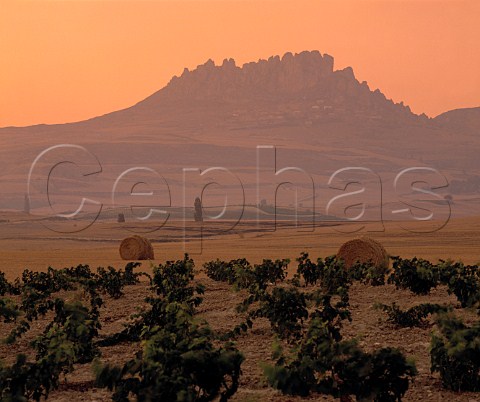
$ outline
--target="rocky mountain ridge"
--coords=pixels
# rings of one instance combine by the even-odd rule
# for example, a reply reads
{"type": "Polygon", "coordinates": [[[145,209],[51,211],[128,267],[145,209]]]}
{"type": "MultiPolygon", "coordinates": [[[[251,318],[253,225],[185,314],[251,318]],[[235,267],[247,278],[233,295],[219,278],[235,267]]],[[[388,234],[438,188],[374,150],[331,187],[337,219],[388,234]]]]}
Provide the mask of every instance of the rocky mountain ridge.
{"type": "Polygon", "coordinates": [[[178,104],[196,104],[201,107],[217,102],[225,106],[231,104],[256,104],[277,110],[279,105],[295,107],[304,106],[305,103],[319,114],[332,114],[345,112],[375,118],[387,118],[415,120],[426,120],[426,115],[418,116],[412,113],[409,107],[402,103],[395,103],[387,98],[379,90],[371,91],[366,81],[360,82],[356,79],[352,68],[348,67],[342,70],[334,70],[334,60],[332,56],[315,51],[305,51],[297,54],[287,53],[281,57],[273,56],[266,60],[247,63],[240,67],[231,59],[225,59],[219,67],[211,60],[191,71],[186,68],[180,77],[174,76],[167,86],[136,105],[139,109],[148,109],[161,106],[171,102],[178,104]]]}
{"type": "MultiPolygon", "coordinates": [[[[46,149],[63,144],[81,145],[101,162],[102,174],[92,175],[88,188],[90,198],[110,202],[112,183],[128,168],[143,166],[164,173],[171,190],[174,205],[181,205],[184,179],[183,169],[191,167],[203,169],[214,166],[222,166],[236,173],[245,186],[250,202],[254,202],[258,144],[278,147],[278,167],[297,166],[312,176],[325,202],[329,174],[347,166],[365,167],[382,177],[386,199],[397,199],[392,183],[398,172],[416,166],[433,168],[451,181],[456,207],[463,213],[480,213],[477,200],[480,165],[478,157],[478,129],[480,125],[480,108],[454,110],[433,119],[412,113],[407,106],[387,99],[379,90],[371,91],[367,83],[358,81],[351,68],[335,71],[333,57],[314,51],[273,57],[239,67],[230,58],[218,66],[212,61],[172,79],[169,84],[146,99],[128,108],[77,123],[0,129],[0,156],[4,165],[0,176],[3,191],[0,208],[23,206],[26,184],[32,162],[46,149]]],[[[72,184],[78,177],[64,169],[63,173],[66,183],[58,199],[69,198],[72,184]]],[[[73,189],[84,189],[75,183],[73,189]]]]}

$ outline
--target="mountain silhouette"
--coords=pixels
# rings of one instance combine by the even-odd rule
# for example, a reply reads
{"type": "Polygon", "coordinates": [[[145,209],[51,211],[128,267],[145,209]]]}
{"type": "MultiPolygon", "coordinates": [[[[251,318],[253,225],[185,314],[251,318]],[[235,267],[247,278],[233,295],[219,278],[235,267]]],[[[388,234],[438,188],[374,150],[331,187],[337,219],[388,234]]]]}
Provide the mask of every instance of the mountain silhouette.
{"type": "MultiPolygon", "coordinates": [[[[170,115],[172,106],[178,112],[183,110],[192,111],[193,107],[203,115],[203,110],[215,108],[224,124],[226,118],[225,112],[231,112],[240,120],[258,117],[251,113],[252,109],[261,110],[262,113],[275,113],[277,121],[295,120],[295,116],[310,117],[316,120],[330,120],[337,118],[353,120],[383,120],[420,123],[427,120],[426,115],[418,116],[412,113],[409,107],[386,98],[380,90],[371,91],[367,83],[358,81],[350,67],[340,70],[334,70],[334,58],[316,51],[309,52],[305,51],[298,54],[287,53],[282,57],[276,56],[238,66],[233,59],[226,59],[218,66],[211,60],[191,71],[186,68],[181,76],[172,78],[168,85],[132,107],[120,112],[132,119],[157,120],[162,115],[170,115]]],[[[213,117],[210,109],[206,115],[213,117]]],[[[117,112],[114,118],[120,118],[117,112]]]]}
{"type": "MultiPolygon", "coordinates": [[[[471,185],[480,174],[479,146],[480,108],[453,110],[435,118],[414,114],[403,102],[395,103],[378,90],[371,91],[367,83],[356,80],[352,67],[335,70],[332,56],[314,51],[295,54],[291,53],[237,66],[234,60],[228,59],[218,66],[211,60],[191,71],[185,69],[180,76],[172,78],[168,85],[131,107],[77,123],[0,129],[1,148],[0,155],[4,164],[0,177],[4,193],[3,206],[23,205],[27,176],[33,160],[47,147],[65,143],[83,145],[102,162],[102,176],[86,186],[98,196],[110,200],[112,183],[127,167],[147,166],[165,174],[174,195],[173,202],[181,202],[183,169],[192,167],[202,169],[214,166],[222,166],[238,174],[248,194],[255,187],[256,148],[259,144],[278,147],[276,167],[297,166],[310,174],[319,188],[325,188],[332,173],[346,166],[366,167],[383,178],[385,190],[395,196],[391,183],[400,170],[416,166],[426,166],[437,170],[449,180],[455,180],[456,203],[463,213],[480,210],[476,190],[471,185]]],[[[68,180],[63,187],[57,183],[57,188],[68,188],[68,180]]]]}

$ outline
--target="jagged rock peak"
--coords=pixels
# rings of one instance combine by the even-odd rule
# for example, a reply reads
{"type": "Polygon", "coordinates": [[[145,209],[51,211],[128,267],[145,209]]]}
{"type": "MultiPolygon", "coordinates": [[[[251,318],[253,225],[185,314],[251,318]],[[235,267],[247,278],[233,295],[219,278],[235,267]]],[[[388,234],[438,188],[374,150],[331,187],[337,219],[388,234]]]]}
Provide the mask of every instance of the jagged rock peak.
{"type": "Polygon", "coordinates": [[[174,115],[180,112],[192,113],[196,116],[205,116],[206,121],[213,122],[206,117],[215,115],[221,125],[233,121],[248,125],[258,121],[267,121],[274,126],[296,124],[300,121],[308,127],[327,122],[351,122],[366,121],[380,125],[386,122],[404,124],[407,120],[422,124],[429,121],[425,116],[417,116],[403,103],[395,103],[378,90],[371,91],[366,81],[358,82],[352,68],[348,67],[334,71],[334,60],[332,56],[315,51],[304,51],[299,53],[288,52],[281,56],[277,55],[238,66],[232,58],[226,58],[218,65],[211,59],[192,70],[185,68],[180,77],[173,77],[167,86],[159,90],[129,109],[129,119],[137,120],[149,118],[161,120],[166,116],[174,115]]]}
{"type": "MultiPolygon", "coordinates": [[[[327,54],[322,55],[320,52],[315,50],[316,51],[304,51],[300,53],[295,53],[287,52],[281,57],[277,55],[269,57],[268,60],[260,59],[256,62],[248,62],[239,68],[241,69],[261,64],[278,65],[279,63],[288,64],[295,64],[299,66],[327,66],[330,71],[333,71],[334,60],[333,57],[327,54]]],[[[192,71],[208,69],[218,69],[236,67],[236,62],[232,57],[227,59],[224,59],[222,64],[218,66],[215,63],[212,59],[207,60],[204,64],[198,65],[196,69],[192,71]]],[[[184,71],[189,72],[189,71],[186,67],[184,71]]]]}
{"type": "Polygon", "coordinates": [[[235,68],[236,66],[235,60],[232,58],[228,59],[224,59],[223,63],[222,64],[222,68],[235,68]]]}
{"type": "Polygon", "coordinates": [[[271,110],[288,109],[298,110],[305,107],[315,111],[333,114],[346,113],[378,119],[393,115],[404,116],[414,116],[409,108],[402,103],[396,104],[377,89],[372,92],[365,81],[360,83],[356,78],[351,67],[334,71],[334,60],[332,56],[315,51],[305,51],[295,54],[288,52],[282,56],[278,55],[237,66],[233,59],[224,59],[220,66],[210,59],[192,71],[185,69],[181,77],[174,77],[166,87],[141,102],[145,106],[156,104],[168,104],[175,102],[194,104],[242,104],[253,105],[263,101],[263,107],[268,103],[271,110]]]}
{"type": "MultiPolygon", "coordinates": [[[[322,55],[319,51],[304,51],[296,54],[288,52],[281,57],[277,55],[254,62],[245,63],[241,67],[237,66],[234,59],[225,59],[222,64],[217,66],[212,58],[192,71],[185,69],[181,77],[174,77],[166,88],[168,92],[180,96],[191,96],[200,95],[199,90],[203,97],[226,91],[231,93],[236,88],[244,91],[249,89],[255,92],[261,91],[270,93],[289,92],[297,92],[311,88],[328,79],[333,74],[334,58],[327,54],[322,55]]],[[[343,75],[354,80],[353,70],[346,68],[343,75]]]]}

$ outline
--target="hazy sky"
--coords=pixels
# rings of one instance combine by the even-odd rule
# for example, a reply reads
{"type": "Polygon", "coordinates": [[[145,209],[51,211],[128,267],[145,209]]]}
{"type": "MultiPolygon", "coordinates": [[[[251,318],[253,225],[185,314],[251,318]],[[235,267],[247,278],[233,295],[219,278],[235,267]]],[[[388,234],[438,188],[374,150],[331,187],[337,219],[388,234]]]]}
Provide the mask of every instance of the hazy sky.
{"type": "Polygon", "coordinates": [[[454,108],[480,106],[480,1],[434,1],[428,0],[406,1],[353,1],[201,0],[154,1],[30,0],[0,0],[0,126],[77,121],[130,106],[166,85],[173,75],[180,75],[184,67],[193,68],[211,58],[218,64],[225,58],[233,57],[238,64],[292,51],[315,50],[335,56],[335,68],[352,66],[358,79],[367,81],[372,89],[378,88],[396,102],[403,101],[415,112],[433,116],[454,108]]]}

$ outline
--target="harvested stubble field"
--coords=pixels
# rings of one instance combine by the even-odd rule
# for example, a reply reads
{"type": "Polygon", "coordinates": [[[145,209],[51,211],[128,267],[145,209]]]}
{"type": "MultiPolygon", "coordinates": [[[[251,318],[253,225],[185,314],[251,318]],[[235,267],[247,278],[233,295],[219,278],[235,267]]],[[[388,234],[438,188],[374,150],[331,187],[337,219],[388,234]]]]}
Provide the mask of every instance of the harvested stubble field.
{"type": "MultiPolygon", "coordinates": [[[[417,296],[408,290],[400,290],[391,285],[375,287],[354,282],[350,290],[350,308],[353,320],[344,324],[343,333],[346,338],[358,337],[361,347],[368,351],[388,346],[396,347],[415,361],[419,373],[405,396],[404,401],[472,401],[480,399],[475,393],[459,393],[443,390],[438,373],[431,374],[429,349],[431,333],[434,329],[433,320],[423,327],[397,329],[387,322],[385,313],[373,307],[375,303],[391,304],[394,300],[403,309],[423,303],[451,304],[456,314],[470,324],[477,320],[476,310],[461,309],[457,299],[441,286],[425,296],[417,296]]],[[[156,259],[152,264],[182,258],[184,251],[190,252],[199,272],[203,263],[217,258],[227,260],[244,257],[252,263],[259,263],[264,258],[291,258],[288,278],[293,276],[297,266],[295,260],[302,251],[307,251],[313,259],[334,254],[342,243],[356,235],[340,233],[347,226],[330,226],[318,227],[312,232],[301,231],[286,224],[271,232],[259,232],[253,224],[241,224],[229,233],[218,235],[213,229],[204,236],[201,254],[198,238],[187,243],[184,250],[183,225],[177,224],[146,236],[152,240],[156,259]]],[[[13,280],[23,269],[42,270],[49,266],[58,268],[88,263],[92,268],[99,266],[123,268],[125,262],[120,259],[118,251],[120,240],[130,234],[125,227],[111,223],[99,223],[79,235],[62,235],[45,229],[38,223],[16,216],[1,224],[2,270],[13,280]]],[[[396,222],[386,223],[384,232],[368,233],[385,247],[389,254],[409,258],[416,256],[436,262],[439,258],[461,260],[467,263],[477,263],[480,231],[480,219],[454,220],[441,230],[431,233],[416,234],[402,230],[396,222]]],[[[262,375],[261,362],[271,362],[273,334],[267,319],[257,319],[252,330],[237,339],[236,344],[245,357],[239,389],[232,401],[261,401],[334,400],[319,394],[304,398],[285,396],[268,386],[262,375]]],[[[234,308],[247,296],[245,291],[234,292],[229,284],[212,281],[200,271],[195,278],[206,287],[203,303],[199,306],[199,315],[207,320],[214,330],[226,331],[243,320],[234,308]]],[[[124,288],[125,295],[117,300],[104,296],[106,304],[100,309],[101,335],[112,334],[121,330],[131,315],[146,305],[143,299],[151,293],[147,282],[124,288]]],[[[107,390],[93,388],[92,364],[76,365],[75,371],[67,376],[58,389],[50,394],[49,401],[93,401],[108,400],[110,394],[107,390]]],[[[29,351],[28,344],[52,318],[51,313],[32,324],[32,330],[14,345],[0,345],[0,358],[11,363],[16,354],[29,351]]],[[[121,364],[132,358],[141,346],[127,343],[101,349],[103,362],[121,364]]],[[[61,292],[66,300],[82,299],[82,292],[61,292]]],[[[0,334],[6,334],[12,329],[12,324],[0,323],[0,334]]],[[[151,272],[151,262],[144,262],[140,270],[151,272]]],[[[189,234],[199,228],[191,226],[189,234]]],[[[425,229],[425,223],[419,223],[419,228],[425,229]]]]}

